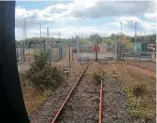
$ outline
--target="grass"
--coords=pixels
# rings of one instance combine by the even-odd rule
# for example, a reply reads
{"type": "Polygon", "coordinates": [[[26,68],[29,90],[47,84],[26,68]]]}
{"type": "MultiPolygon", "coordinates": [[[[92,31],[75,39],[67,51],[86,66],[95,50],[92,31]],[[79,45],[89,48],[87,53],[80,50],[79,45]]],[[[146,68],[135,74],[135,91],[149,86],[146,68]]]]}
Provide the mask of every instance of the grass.
{"type": "Polygon", "coordinates": [[[48,97],[45,93],[45,92],[39,90],[34,87],[33,86],[30,82],[25,79],[25,77],[24,73],[20,73],[21,86],[22,88],[25,105],[29,116],[33,111],[34,111],[36,110],[38,106],[44,102],[47,98],[48,97]]]}
{"type": "Polygon", "coordinates": [[[63,79],[63,77],[61,72],[57,67],[53,67],[47,62],[48,58],[48,53],[46,52],[41,52],[41,54],[37,55],[34,56],[34,62],[30,65],[30,69],[28,71],[21,73],[20,74],[21,85],[23,93],[25,103],[27,111],[29,115],[41,104],[43,103],[46,98],[52,94],[52,90],[54,91],[60,86],[63,79]]]}
{"type": "Polygon", "coordinates": [[[36,110],[38,106],[44,102],[47,98],[46,94],[45,96],[44,93],[45,92],[41,92],[36,89],[31,87],[27,87],[27,89],[25,88],[24,90],[26,91],[23,91],[24,96],[24,100],[27,111],[29,115],[34,111],[36,110]]]}
{"type": "Polygon", "coordinates": [[[127,100],[128,112],[134,117],[141,117],[145,119],[148,119],[155,120],[156,112],[156,107],[155,94],[156,92],[155,87],[155,78],[151,76],[146,75],[137,71],[133,71],[133,70],[126,67],[125,68],[125,64],[122,68],[122,66],[117,64],[116,66],[118,74],[119,75],[114,75],[114,77],[118,82],[126,94],[127,96],[127,100]]]}
{"type": "Polygon", "coordinates": [[[100,84],[102,79],[101,75],[95,72],[92,74],[94,80],[96,84],[100,84]]]}

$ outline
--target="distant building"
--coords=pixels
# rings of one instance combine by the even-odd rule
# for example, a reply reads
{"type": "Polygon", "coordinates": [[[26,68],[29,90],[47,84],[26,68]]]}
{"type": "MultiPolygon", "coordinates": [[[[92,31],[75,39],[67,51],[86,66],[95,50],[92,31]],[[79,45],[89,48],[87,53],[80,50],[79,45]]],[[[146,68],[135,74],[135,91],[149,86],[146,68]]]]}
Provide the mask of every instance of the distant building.
{"type": "Polygon", "coordinates": [[[148,50],[148,43],[146,42],[138,42],[134,44],[134,51],[143,52],[147,52],[148,50]]]}

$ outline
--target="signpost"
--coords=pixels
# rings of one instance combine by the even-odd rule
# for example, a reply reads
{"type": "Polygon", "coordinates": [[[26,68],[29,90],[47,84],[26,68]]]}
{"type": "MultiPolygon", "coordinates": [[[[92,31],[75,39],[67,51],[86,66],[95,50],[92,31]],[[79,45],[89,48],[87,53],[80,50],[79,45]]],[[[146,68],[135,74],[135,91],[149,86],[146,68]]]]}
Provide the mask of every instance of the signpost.
{"type": "Polygon", "coordinates": [[[94,45],[93,50],[96,54],[96,62],[98,59],[98,53],[100,50],[100,49],[98,45],[99,44],[95,44],[95,47],[94,45]]]}
{"type": "Polygon", "coordinates": [[[95,52],[99,52],[100,50],[99,46],[97,45],[96,44],[93,48],[94,53],[95,52]]]}

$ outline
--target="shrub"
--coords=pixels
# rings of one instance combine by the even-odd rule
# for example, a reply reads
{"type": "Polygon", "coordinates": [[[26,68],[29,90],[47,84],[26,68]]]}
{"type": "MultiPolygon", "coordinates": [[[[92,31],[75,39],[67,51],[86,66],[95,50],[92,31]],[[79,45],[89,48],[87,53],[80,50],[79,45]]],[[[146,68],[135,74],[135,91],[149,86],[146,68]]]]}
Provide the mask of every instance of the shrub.
{"type": "Polygon", "coordinates": [[[132,90],[133,95],[137,96],[135,97],[143,96],[146,92],[146,85],[144,84],[141,84],[137,85],[133,87],[133,92],[132,90]]]}
{"type": "Polygon", "coordinates": [[[94,73],[93,76],[94,79],[97,84],[102,82],[101,81],[102,78],[100,74],[94,73]]]}
{"type": "Polygon", "coordinates": [[[48,54],[49,56],[48,52],[45,51],[41,51],[39,55],[34,55],[34,64],[31,65],[34,65],[41,70],[44,69],[42,68],[48,64],[48,54]]]}
{"type": "Polygon", "coordinates": [[[57,68],[56,67],[52,67],[50,63],[48,63],[48,53],[46,52],[42,52],[38,55],[35,55],[34,58],[34,62],[32,63],[30,68],[26,75],[26,78],[37,88],[42,90],[49,89],[51,90],[57,88],[60,84],[63,78],[62,75],[61,71],[57,68]]]}

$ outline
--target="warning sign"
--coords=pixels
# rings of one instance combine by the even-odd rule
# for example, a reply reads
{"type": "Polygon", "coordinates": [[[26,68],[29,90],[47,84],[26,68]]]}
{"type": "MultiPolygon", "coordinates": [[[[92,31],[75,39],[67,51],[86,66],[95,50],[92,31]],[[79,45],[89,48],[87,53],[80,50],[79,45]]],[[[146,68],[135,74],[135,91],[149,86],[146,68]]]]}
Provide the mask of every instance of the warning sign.
{"type": "Polygon", "coordinates": [[[100,50],[99,46],[97,45],[96,44],[93,48],[94,53],[95,52],[99,52],[100,50]]]}

